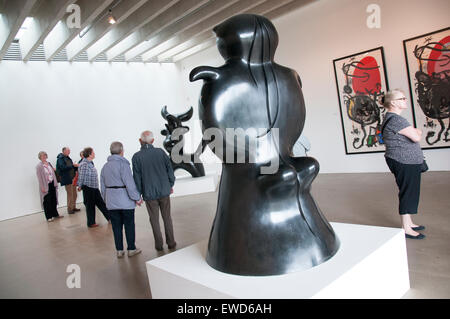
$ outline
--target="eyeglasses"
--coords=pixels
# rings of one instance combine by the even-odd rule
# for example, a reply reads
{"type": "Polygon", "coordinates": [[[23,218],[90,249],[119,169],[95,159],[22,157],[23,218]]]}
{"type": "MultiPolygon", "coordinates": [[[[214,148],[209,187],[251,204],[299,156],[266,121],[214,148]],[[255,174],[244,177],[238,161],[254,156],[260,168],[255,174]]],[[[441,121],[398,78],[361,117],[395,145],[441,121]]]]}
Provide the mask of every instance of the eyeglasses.
{"type": "Polygon", "coordinates": [[[403,100],[403,101],[407,99],[406,97],[401,97],[403,98],[394,99],[397,100],[403,100]]]}

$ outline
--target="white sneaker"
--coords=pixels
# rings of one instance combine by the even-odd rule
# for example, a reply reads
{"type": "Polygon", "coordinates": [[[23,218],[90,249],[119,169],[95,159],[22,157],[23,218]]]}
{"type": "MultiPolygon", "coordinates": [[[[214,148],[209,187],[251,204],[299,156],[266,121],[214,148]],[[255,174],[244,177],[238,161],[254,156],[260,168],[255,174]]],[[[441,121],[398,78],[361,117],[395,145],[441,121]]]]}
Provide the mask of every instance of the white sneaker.
{"type": "Polygon", "coordinates": [[[117,258],[123,258],[125,253],[122,249],[121,251],[117,251],[117,258]]]}
{"type": "Polygon", "coordinates": [[[138,254],[142,252],[141,249],[137,248],[134,250],[128,250],[128,257],[131,257],[138,254]]]}
{"type": "Polygon", "coordinates": [[[51,218],[46,220],[49,222],[55,221],[54,220],[54,218],[51,218]]]}

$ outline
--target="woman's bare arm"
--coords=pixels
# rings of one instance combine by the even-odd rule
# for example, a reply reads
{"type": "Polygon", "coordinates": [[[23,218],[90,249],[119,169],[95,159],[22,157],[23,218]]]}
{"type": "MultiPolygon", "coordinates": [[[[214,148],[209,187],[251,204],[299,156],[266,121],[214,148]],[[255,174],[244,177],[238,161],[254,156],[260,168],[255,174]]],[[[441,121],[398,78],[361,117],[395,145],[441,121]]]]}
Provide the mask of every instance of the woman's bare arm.
{"type": "Polygon", "coordinates": [[[407,137],[414,142],[418,142],[421,140],[422,132],[421,130],[417,129],[412,126],[409,126],[399,131],[398,133],[403,135],[407,137]]]}

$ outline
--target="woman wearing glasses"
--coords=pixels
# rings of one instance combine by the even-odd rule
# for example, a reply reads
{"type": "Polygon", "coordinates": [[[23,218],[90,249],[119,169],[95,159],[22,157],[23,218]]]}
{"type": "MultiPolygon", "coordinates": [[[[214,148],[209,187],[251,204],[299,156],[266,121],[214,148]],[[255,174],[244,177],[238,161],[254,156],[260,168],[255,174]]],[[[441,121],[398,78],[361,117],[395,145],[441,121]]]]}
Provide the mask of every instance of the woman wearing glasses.
{"type": "Polygon", "coordinates": [[[401,215],[403,227],[407,238],[418,239],[422,239],[426,236],[417,232],[418,230],[422,230],[426,227],[414,224],[412,220],[411,215],[417,214],[420,193],[421,173],[421,165],[424,159],[422,151],[419,142],[422,136],[422,131],[415,128],[404,118],[400,114],[408,107],[404,93],[399,88],[386,93],[382,101],[387,111],[382,126],[382,135],[386,147],[385,158],[390,170],[394,175],[399,189],[399,214],[401,215]]]}

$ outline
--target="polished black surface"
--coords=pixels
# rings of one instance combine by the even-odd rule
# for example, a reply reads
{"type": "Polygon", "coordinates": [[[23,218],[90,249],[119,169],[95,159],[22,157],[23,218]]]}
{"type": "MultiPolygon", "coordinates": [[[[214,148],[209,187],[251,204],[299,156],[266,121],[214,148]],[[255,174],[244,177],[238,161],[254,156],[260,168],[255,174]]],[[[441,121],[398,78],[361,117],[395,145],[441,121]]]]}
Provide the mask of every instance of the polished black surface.
{"type": "Polygon", "coordinates": [[[339,248],[339,241],[332,228],[323,215],[310,193],[311,184],[319,171],[319,163],[311,157],[290,158],[291,148],[302,132],[305,120],[305,108],[300,79],[295,71],[277,64],[273,60],[278,41],[277,31],[269,20],[261,16],[245,14],[232,17],[214,28],[219,51],[226,63],[219,67],[200,66],[190,72],[190,81],[204,80],[199,101],[199,113],[204,134],[213,127],[221,131],[222,139],[219,144],[216,137],[212,151],[224,160],[216,214],[211,231],[206,259],[209,265],[222,272],[241,275],[277,275],[311,268],[331,258],[339,248]],[[227,128],[258,129],[258,133],[247,135],[248,144],[244,146],[235,145],[234,139],[225,139],[227,128]],[[245,148],[247,162],[241,163],[221,157],[224,151],[217,146],[223,142],[235,154],[245,148]],[[277,167],[270,175],[262,171],[272,167],[277,167]],[[250,143],[257,143],[256,151],[251,152],[250,143]]]}
{"type": "Polygon", "coordinates": [[[189,131],[189,127],[182,125],[182,122],[188,121],[193,116],[193,108],[191,107],[187,112],[176,115],[170,114],[167,110],[167,106],[164,106],[161,111],[162,116],[167,122],[165,125],[166,129],[161,131],[162,135],[166,136],[163,145],[169,154],[172,165],[174,171],[178,169],[183,169],[190,173],[192,177],[200,177],[205,176],[205,172],[204,167],[199,157],[204,149],[201,144],[194,154],[184,154],[184,142],[183,135],[189,131]]]}

